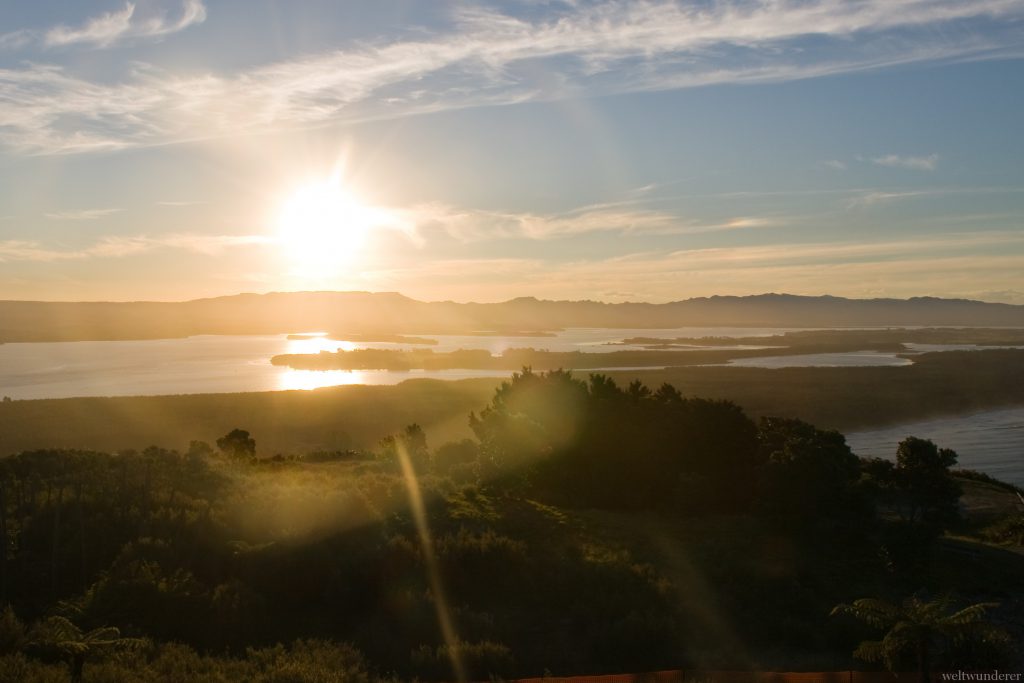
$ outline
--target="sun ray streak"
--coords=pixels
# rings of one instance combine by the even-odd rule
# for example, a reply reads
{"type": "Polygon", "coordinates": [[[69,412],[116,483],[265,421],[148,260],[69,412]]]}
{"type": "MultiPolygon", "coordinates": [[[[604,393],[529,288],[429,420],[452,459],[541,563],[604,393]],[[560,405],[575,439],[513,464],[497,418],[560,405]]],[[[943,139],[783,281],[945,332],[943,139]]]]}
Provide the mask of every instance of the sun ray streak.
{"type": "Polygon", "coordinates": [[[432,593],[434,597],[435,607],[440,628],[446,644],[457,683],[464,683],[467,679],[458,646],[458,641],[435,554],[418,480],[407,451],[399,440],[396,444],[396,449],[409,498],[410,505],[417,531],[432,593]]]}

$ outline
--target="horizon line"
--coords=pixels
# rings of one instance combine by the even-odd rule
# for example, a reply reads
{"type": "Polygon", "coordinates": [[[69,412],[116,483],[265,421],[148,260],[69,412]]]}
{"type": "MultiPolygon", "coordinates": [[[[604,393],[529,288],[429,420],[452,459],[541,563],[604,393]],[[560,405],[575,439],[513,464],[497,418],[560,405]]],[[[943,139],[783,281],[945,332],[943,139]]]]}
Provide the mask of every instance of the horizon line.
{"type": "Polygon", "coordinates": [[[68,300],[34,299],[0,299],[0,304],[112,304],[116,305],[139,304],[183,304],[203,302],[240,297],[263,297],[285,295],[347,295],[396,296],[416,303],[431,304],[481,305],[498,305],[516,302],[531,301],[539,303],[597,304],[609,306],[630,305],[660,306],[699,301],[722,299],[761,299],[765,298],[826,299],[857,302],[898,302],[931,301],[953,302],[1024,308],[1024,304],[1016,304],[963,297],[944,297],[929,295],[918,295],[907,297],[852,297],[828,294],[800,294],[770,291],[753,294],[714,294],[658,302],[641,300],[607,301],[596,299],[547,299],[529,295],[494,301],[423,300],[395,291],[347,290],[270,290],[263,292],[240,292],[180,300],[137,299],[131,300],[68,300]]]}

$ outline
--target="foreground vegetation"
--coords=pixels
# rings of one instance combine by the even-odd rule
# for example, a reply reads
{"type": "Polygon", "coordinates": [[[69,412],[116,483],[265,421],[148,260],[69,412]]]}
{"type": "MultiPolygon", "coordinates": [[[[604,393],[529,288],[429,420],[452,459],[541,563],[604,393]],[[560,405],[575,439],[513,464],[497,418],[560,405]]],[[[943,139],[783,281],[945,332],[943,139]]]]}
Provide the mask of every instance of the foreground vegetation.
{"type": "MultiPolygon", "coordinates": [[[[850,658],[854,648],[878,635],[853,619],[828,616],[835,606],[870,596],[893,603],[942,597],[954,605],[994,604],[985,619],[992,629],[934,643],[936,664],[959,668],[1012,666],[1019,646],[1021,556],[1013,551],[1021,515],[1012,508],[1013,490],[981,477],[953,477],[956,454],[919,439],[905,440],[895,461],[859,460],[840,435],[791,418],[752,420],[733,402],[685,398],[672,386],[619,385],[602,375],[583,382],[566,373],[523,373],[504,383],[469,421],[473,437],[431,448],[425,431],[413,423],[367,450],[344,449],[258,459],[259,441],[242,428],[223,432],[215,448],[197,440],[180,452],[152,446],[140,452],[28,451],[0,461],[3,558],[0,569],[0,602],[13,606],[0,620],[0,680],[65,680],[78,669],[85,681],[152,680],[350,681],[393,677],[451,681],[453,658],[471,679],[682,668],[833,669],[868,666],[850,658]],[[983,518],[960,515],[962,488],[1012,500],[1005,512],[983,518]],[[422,492],[430,541],[421,533],[410,491],[422,492]],[[455,639],[442,637],[438,612],[451,618],[455,639]]],[[[914,667],[914,652],[897,649],[887,654],[896,667],[914,667]]]]}

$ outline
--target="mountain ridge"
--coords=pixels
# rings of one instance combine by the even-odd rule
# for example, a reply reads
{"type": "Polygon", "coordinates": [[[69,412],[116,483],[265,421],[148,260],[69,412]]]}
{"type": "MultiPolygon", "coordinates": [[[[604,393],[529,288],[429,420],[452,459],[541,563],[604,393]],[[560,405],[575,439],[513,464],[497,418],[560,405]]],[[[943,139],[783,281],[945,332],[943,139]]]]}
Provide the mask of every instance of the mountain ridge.
{"type": "Polygon", "coordinates": [[[698,327],[862,327],[947,326],[1024,327],[1024,305],[931,297],[853,299],[830,295],[810,296],[771,292],[749,296],[717,295],[659,303],[550,300],[528,296],[492,303],[416,300],[397,292],[337,291],[246,293],[176,302],[70,302],[0,301],[0,342],[152,339],[207,334],[274,334],[317,330],[333,333],[373,333],[444,334],[554,330],[569,327],[654,328],[698,327]]]}

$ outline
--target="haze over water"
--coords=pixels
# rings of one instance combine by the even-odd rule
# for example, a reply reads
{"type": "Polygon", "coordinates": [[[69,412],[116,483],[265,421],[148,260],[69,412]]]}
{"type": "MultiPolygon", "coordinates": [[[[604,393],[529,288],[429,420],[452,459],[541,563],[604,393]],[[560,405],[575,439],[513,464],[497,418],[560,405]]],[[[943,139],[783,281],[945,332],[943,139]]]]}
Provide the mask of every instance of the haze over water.
{"type": "MultiPolygon", "coordinates": [[[[394,349],[411,347],[406,343],[337,341],[318,334],[299,339],[288,339],[286,335],[251,335],[229,336],[203,335],[178,339],[0,344],[0,394],[15,399],[214,393],[312,389],[349,384],[395,384],[415,377],[454,380],[478,377],[508,377],[509,371],[456,369],[425,371],[352,370],[298,370],[269,364],[272,355],[370,348],[394,349]]],[[[858,455],[893,458],[898,442],[909,435],[929,438],[960,453],[960,466],[981,471],[1024,487],[1024,407],[957,417],[918,421],[881,429],[850,432],[847,440],[858,455]]],[[[639,350],[645,347],[615,343],[633,337],[661,338],[719,336],[765,336],[784,333],[789,328],[682,328],[665,330],[635,329],[572,328],[550,336],[518,336],[426,335],[439,344],[423,347],[438,352],[483,348],[497,355],[508,349],[528,347],[557,351],[606,352],[610,350],[639,350]]],[[[854,352],[746,358],[732,361],[731,365],[763,368],[837,366],[900,365],[913,362],[890,353],[854,352]]],[[[972,345],[912,345],[914,351],[978,348],[972,345]]],[[[581,378],[596,370],[577,371],[581,378]]]]}
{"type": "MultiPolygon", "coordinates": [[[[0,394],[16,399],[211,393],[307,389],[348,384],[395,384],[410,378],[462,379],[472,377],[502,377],[511,374],[504,370],[449,370],[400,372],[383,370],[327,371],[296,370],[270,365],[271,356],[366,348],[396,349],[411,348],[409,344],[335,341],[322,336],[288,340],[287,335],[250,335],[228,336],[204,335],[184,338],[152,340],[14,343],[0,345],[0,394]]],[[[785,333],[786,328],[683,328],[672,330],[578,328],[561,331],[555,336],[514,336],[428,335],[439,344],[419,347],[442,353],[462,349],[486,349],[496,356],[511,348],[528,348],[594,353],[644,348],[632,345],[608,345],[632,337],[726,336],[736,334],[763,336],[785,333]]]]}

